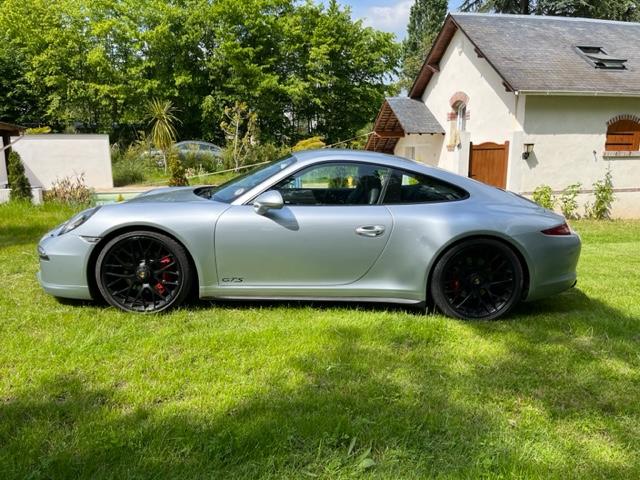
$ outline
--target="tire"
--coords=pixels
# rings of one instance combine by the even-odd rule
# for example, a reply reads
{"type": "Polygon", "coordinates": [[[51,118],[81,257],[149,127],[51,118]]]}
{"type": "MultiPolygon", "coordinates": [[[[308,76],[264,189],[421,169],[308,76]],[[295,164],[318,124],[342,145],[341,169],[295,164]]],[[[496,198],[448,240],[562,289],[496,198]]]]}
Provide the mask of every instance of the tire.
{"type": "Polygon", "coordinates": [[[109,241],[100,252],[95,265],[95,280],[101,295],[111,305],[125,311],[141,313],[156,313],[179,306],[190,293],[193,280],[193,271],[184,247],[168,236],[150,231],[134,231],[122,234],[109,241]]]}
{"type": "Polygon", "coordinates": [[[493,320],[508,314],[519,301],[523,290],[523,269],[519,259],[510,247],[499,241],[490,239],[471,239],[460,243],[447,250],[434,267],[430,288],[432,297],[439,310],[451,317],[468,320],[493,320]]]}

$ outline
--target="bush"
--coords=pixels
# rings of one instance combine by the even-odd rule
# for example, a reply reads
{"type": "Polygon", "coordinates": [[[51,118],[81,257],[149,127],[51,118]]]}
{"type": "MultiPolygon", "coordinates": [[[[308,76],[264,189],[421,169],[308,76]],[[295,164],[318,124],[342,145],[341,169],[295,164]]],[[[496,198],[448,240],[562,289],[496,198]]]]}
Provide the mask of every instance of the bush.
{"type": "Polygon", "coordinates": [[[568,219],[576,219],[580,216],[577,214],[578,204],[576,199],[581,187],[581,183],[578,182],[569,186],[565,188],[561,195],[559,200],[560,204],[560,208],[563,215],[568,219]]]}
{"type": "Polygon", "coordinates": [[[316,149],[322,148],[326,145],[323,141],[323,138],[320,136],[315,136],[299,141],[296,145],[291,148],[293,152],[305,150],[316,149]]]}
{"type": "Polygon", "coordinates": [[[14,151],[10,152],[8,162],[8,181],[11,189],[10,196],[10,200],[20,200],[31,201],[32,197],[31,186],[25,172],[24,166],[19,154],[14,151]]]}
{"type": "Polygon", "coordinates": [[[604,178],[595,182],[593,185],[595,199],[593,206],[587,204],[585,208],[585,213],[588,218],[603,220],[601,219],[610,219],[610,209],[615,198],[613,190],[612,175],[610,169],[608,168],[604,178]]]}
{"type": "Polygon", "coordinates": [[[556,201],[553,195],[553,192],[550,186],[546,185],[540,185],[534,190],[533,195],[533,201],[540,205],[542,207],[551,210],[554,208],[556,201]]]}
{"type": "MultiPolygon", "coordinates": [[[[242,162],[244,166],[273,161],[282,158],[291,152],[290,148],[283,146],[278,146],[271,143],[256,143],[246,150],[246,154],[242,162]]],[[[225,169],[230,169],[235,167],[235,160],[232,148],[232,145],[231,145],[223,149],[222,156],[222,161],[225,169]]]]}
{"type": "Polygon", "coordinates": [[[148,145],[143,142],[138,142],[124,149],[115,144],[111,149],[112,169],[112,173],[114,186],[119,187],[143,182],[147,179],[146,171],[149,169],[157,169],[157,166],[151,165],[153,159],[144,157],[144,152],[149,149],[148,145]]]}
{"type": "Polygon", "coordinates": [[[173,148],[168,154],[167,162],[170,175],[168,186],[174,187],[177,186],[185,186],[189,185],[188,181],[185,175],[185,169],[180,159],[178,152],[173,148]]]}
{"type": "Polygon", "coordinates": [[[57,179],[54,183],[51,189],[47,190],[44,195],[44,200],[48,202],[54,202],[76,206],[87,206],[93,204],[93,190],[86,186],[83,174],[72,177],[68,176],[61,179],[57,179]]]}

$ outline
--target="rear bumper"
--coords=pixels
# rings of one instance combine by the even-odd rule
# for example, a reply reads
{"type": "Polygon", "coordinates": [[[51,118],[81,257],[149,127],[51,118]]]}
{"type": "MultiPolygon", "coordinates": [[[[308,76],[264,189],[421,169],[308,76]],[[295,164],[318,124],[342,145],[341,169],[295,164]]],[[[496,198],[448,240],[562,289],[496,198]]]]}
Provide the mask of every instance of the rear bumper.
{"type": "Polygon", "coordinates": [[[37,275],[38,280],[45,292],[57,297],[87,300],[92,299],[87,280],[87,266],[89,257],[94,245],[88,242],[81,237],[70,233],[58,237],[50,233],[42,238],[38,246],[38,250],[40,257],[40,270],[37,275]]]}
{"type": "Polygon", "coordinates": [[[526,249],[530,257],[529,262],[529,271],[530,275],[528,292],[525,301],[532,301],[559,293],[572,287],[576,284],[577,278],[576,270],[581,250],[581,241],[579,236],[575,233],[565,236],[548,236],[541,233],[534,233],[518,239],[526,244],[526,249]]]}

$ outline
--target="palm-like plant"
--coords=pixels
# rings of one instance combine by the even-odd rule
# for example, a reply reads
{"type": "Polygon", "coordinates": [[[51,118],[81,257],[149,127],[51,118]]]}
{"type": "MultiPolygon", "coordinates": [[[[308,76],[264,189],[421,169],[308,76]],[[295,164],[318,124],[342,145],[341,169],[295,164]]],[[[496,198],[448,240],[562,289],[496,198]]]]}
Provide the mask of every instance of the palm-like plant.
{"type": "Polygon", "coordinates": [[[151,127],[151,139],[154,145],[162,152],[165,172],[167,168],[167,153],[171,148],[177,137],[177,131],[175,127],[176,123],[181,123],[175,114],[176,110],[171,101],[164,101],[157,99],[151,99],[147,105],[147,118],[151,127]]]}

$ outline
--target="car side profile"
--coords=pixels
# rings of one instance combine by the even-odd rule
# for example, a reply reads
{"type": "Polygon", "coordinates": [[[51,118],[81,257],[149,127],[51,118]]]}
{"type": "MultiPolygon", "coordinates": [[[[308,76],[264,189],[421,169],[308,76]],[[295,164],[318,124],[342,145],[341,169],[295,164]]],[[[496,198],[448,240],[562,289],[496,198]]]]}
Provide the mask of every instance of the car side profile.
{"type": "Polygon", "coordinates": [[[121,310],[150,313],[179,306],[194,289],[201,299],[304,299],[388,302],[419,305],[433,302],[446,315],[466,319],[494,319],[507,314],[519,301],[530,301],[557,293],[574,286],[581,245],[579,236],[568,227],[563,217],[519,196],[446,171],[398,157],[363,151],[325,149],[299,152],[245,174],[217,187],[210,186],[154,189],[124,203],[87,209],[45,235],[39,245],[40,265],[39,280],[46,292],[62,298],[103,299],[121,310]]]}

